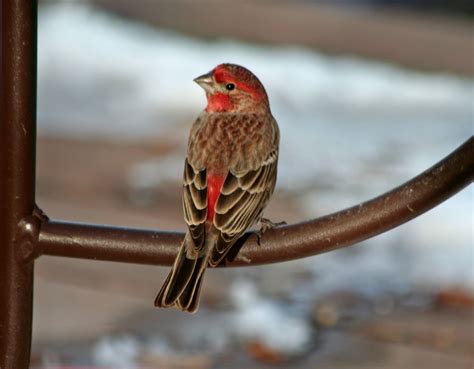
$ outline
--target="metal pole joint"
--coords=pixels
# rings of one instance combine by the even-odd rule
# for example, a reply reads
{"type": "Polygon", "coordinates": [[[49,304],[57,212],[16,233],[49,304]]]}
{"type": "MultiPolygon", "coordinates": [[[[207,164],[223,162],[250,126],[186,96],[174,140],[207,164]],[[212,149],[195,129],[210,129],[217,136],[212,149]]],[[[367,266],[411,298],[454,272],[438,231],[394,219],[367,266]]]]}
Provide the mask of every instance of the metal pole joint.
{"type": "Polygon", "coordinates": [[[42,225],[50,220],[45,213],[35,204],[32,214],[29,215],[21,219],[17,226],[13,241],[15,245],[15,258],[19,263],[23,264],[32,262],[42,254],[41,250],[39,247],[39,237],[42,225]]]}

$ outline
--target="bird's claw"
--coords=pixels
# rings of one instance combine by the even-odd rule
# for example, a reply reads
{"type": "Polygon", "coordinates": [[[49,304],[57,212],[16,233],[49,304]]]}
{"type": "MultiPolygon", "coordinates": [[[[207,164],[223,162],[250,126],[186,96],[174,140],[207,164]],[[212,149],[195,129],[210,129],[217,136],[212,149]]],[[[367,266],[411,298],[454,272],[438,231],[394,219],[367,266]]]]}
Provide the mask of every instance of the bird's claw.
{"type": "Polygon", "coordinates": [[[265,218],[261,218],[260,220],[260,224],[261,226],[259,230],[255,231],[255,233],[257,237],[257,244],[261,246],[261,239],[264,233],[269,230],[287,224],[285,221],[275,222],[274,222],[269,219],[265,218]]]}

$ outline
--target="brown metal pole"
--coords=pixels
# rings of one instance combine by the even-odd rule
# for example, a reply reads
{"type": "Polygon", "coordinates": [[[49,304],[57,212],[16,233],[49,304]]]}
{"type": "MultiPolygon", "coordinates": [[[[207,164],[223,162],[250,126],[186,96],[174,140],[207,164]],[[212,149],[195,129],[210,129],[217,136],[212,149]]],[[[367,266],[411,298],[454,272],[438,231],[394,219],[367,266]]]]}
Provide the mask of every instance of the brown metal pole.
{"type": "Polygon", "coordinates": [[[32,213],[34,207],[35,171],[36,101],[36,39],[37,3],[33,0],[3,0],[2,5],[2,61],[0,143],[0,369],[27,369],[29,365],[31,338],[33,284],[33,261],[26,262],[23,253],[27,248],[22,247],[35,242],[28,237],[31,233],[31,222],[23,220],[32,213]]]}
{"type": "MultiPolygon", "coordinates": [[[[275,263],[315,255],[354,244],[400,225],[426,212],[470,184],[474,177],[474,138],[470,137],[466,142],[445,158],[424,172],[402,185],[378,197],[350,208],[319,218],[270,230],[264,234],[261,245],[257,245],[256,238],[249,233],[242,240],[243,246],[233,261],[226,266],[236,266],[275,263]]],[[[184,234],[177,233],[69,223],[50,221],[45,221],[42,225],[37,246],[34,257],[40,254],[159,265],[171,265],[184,234]]]]}

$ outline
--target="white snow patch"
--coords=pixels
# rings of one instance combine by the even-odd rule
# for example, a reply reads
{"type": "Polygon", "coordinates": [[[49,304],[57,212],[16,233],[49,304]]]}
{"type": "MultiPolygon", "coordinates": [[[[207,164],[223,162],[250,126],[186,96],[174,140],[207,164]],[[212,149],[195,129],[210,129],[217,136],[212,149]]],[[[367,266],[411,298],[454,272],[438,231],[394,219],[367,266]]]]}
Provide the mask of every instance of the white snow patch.
{"type": "Polygon", "coordinates": [[[259,294],[255,285],[253,282],[240,279],[233,283],[231,289],[231,296],[234,302],[236,309],[232,317],[235,333],[240,340],[249,341],[257,341],[278,352],[289,355],[295,355],[305,352],[310,344],[312,339],[312,327],[308,323],[308,319],[300,312],[294,311],[295,307],[283,305],[264,298],[259,294]]]}

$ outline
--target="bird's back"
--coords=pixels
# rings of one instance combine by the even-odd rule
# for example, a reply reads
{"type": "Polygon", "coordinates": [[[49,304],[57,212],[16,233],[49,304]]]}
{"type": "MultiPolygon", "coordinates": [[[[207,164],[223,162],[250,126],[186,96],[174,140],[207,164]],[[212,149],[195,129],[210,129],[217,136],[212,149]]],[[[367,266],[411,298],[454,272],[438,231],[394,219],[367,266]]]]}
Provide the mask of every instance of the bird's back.
{"type": "Polygon", "coordinates": [[[272,151],[277,150],[279,141],[279,132],[277,124],[271,114],[235,113],[211,113],[203,112],[198,118],[191,129],[187,157],[189,163],[197,170],[206,168],[208,172],[225,175],[229,169],[234,173],[257,169],[272,151]]]}

